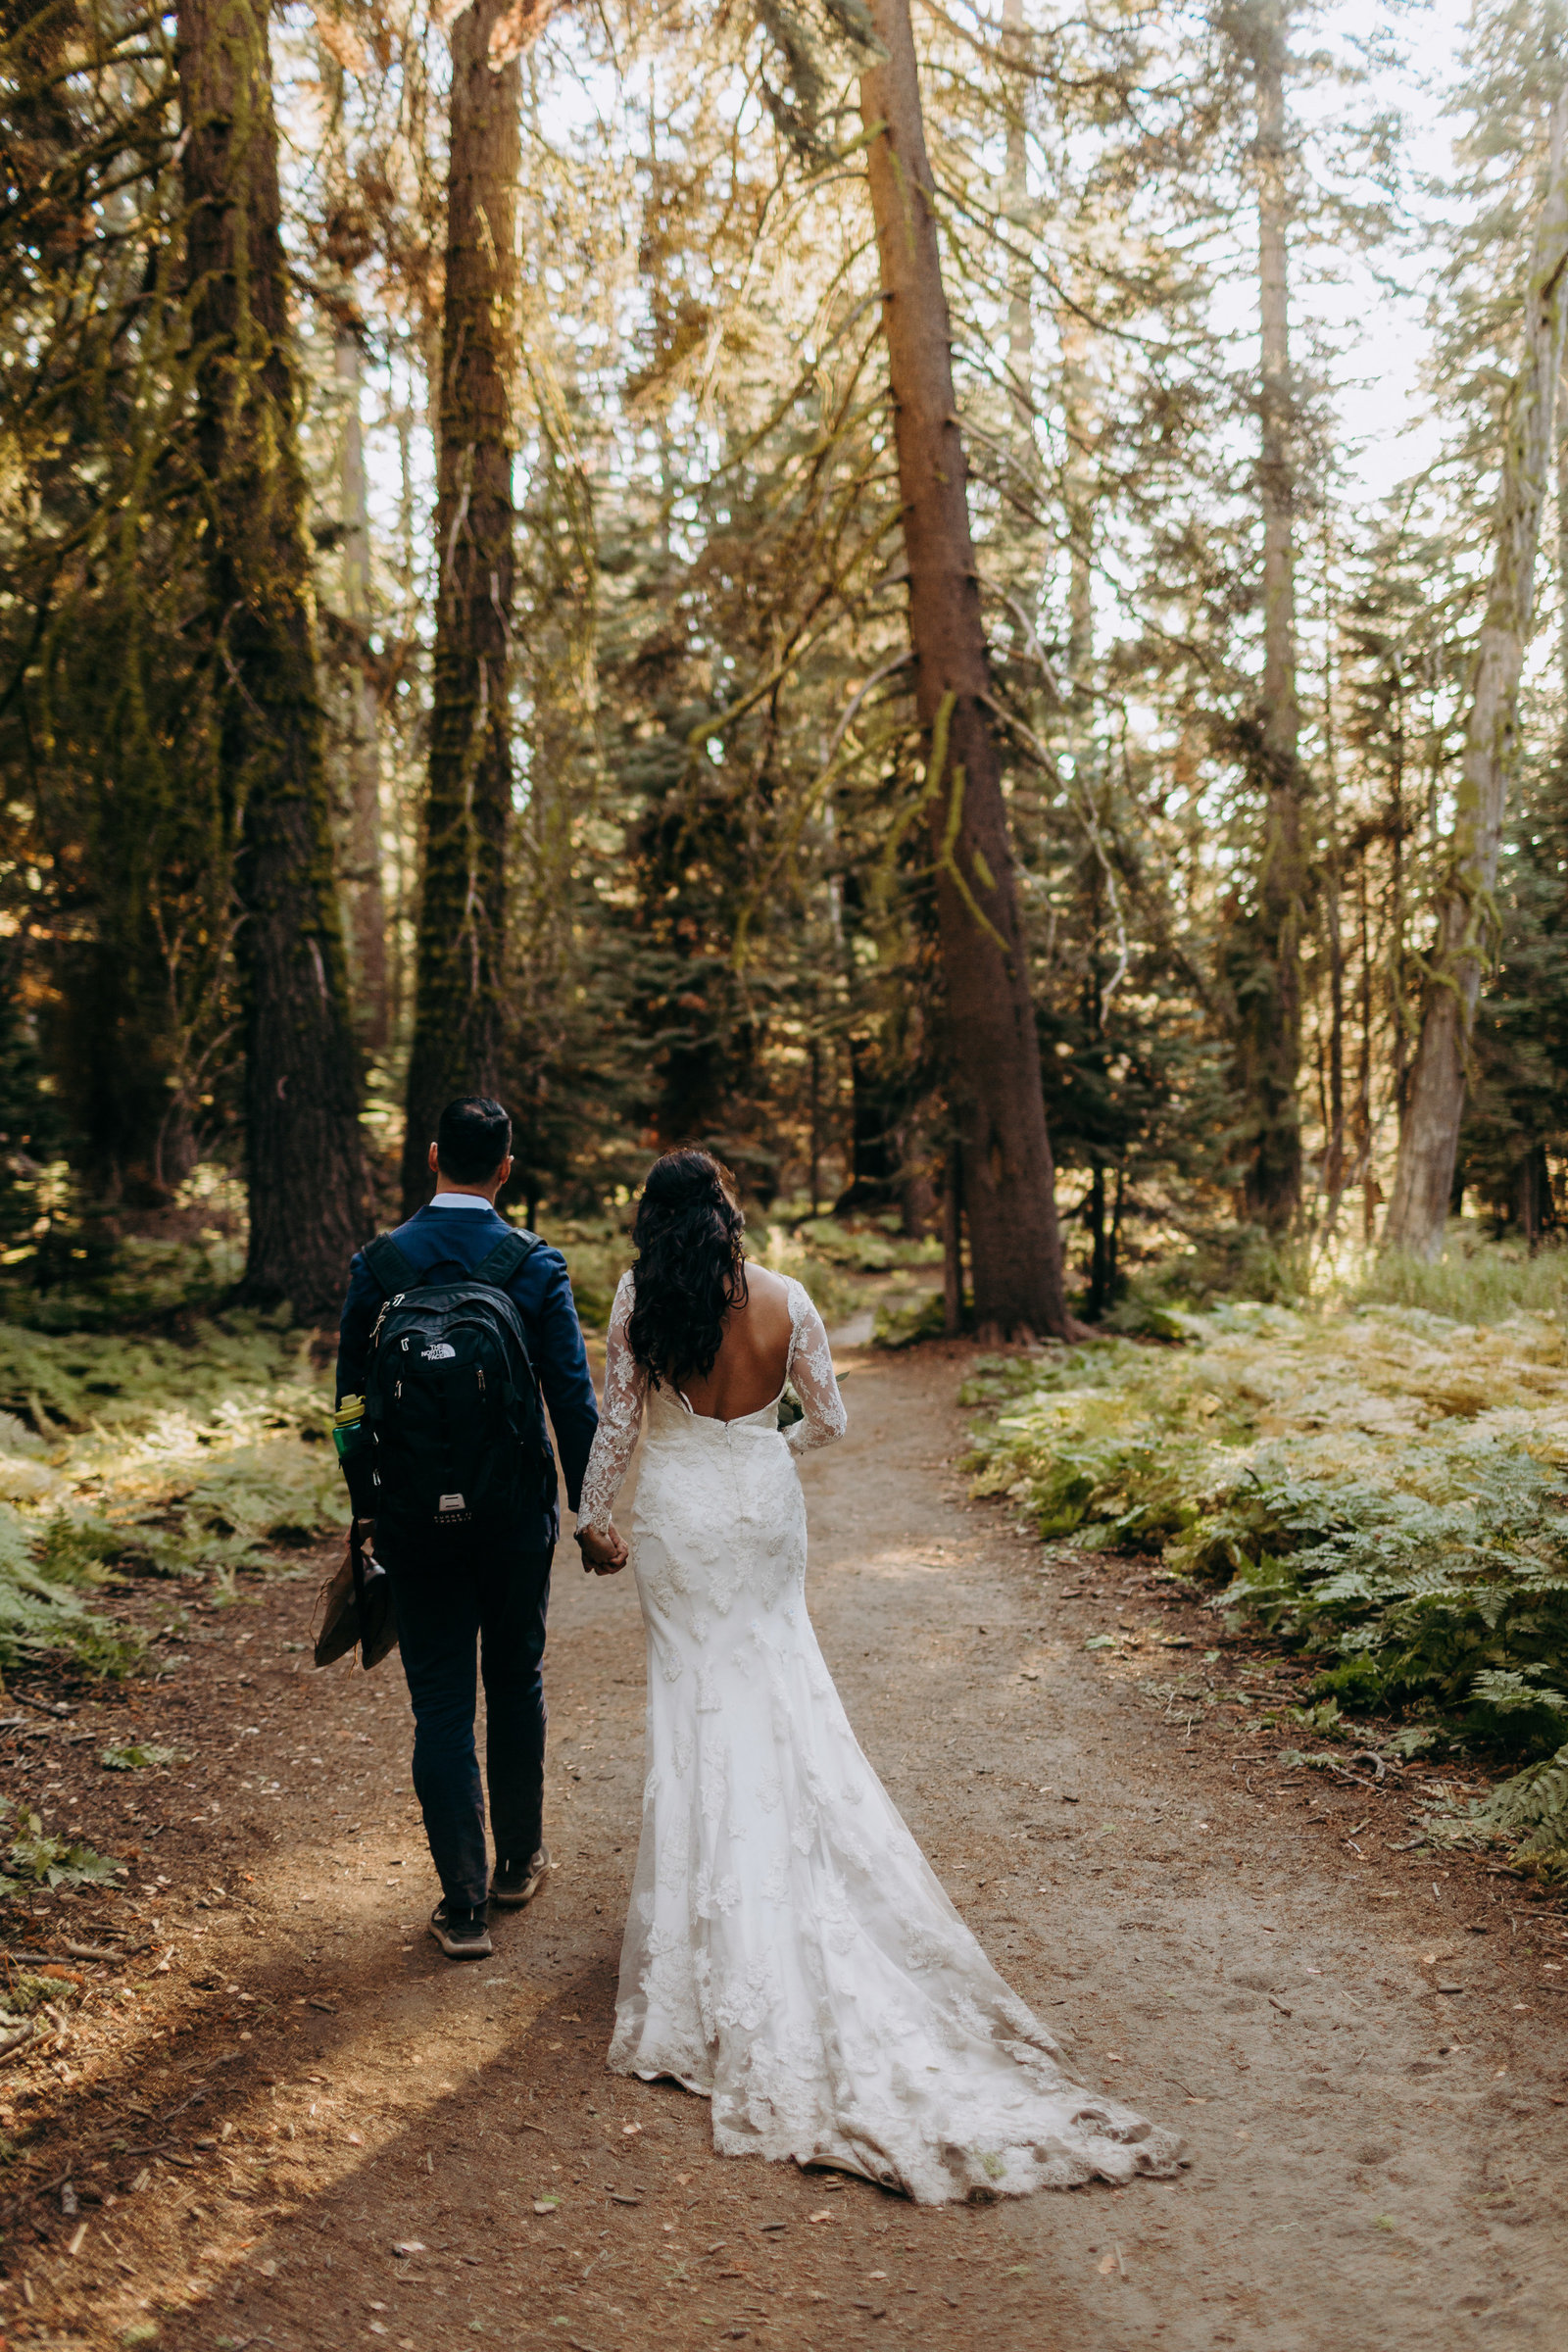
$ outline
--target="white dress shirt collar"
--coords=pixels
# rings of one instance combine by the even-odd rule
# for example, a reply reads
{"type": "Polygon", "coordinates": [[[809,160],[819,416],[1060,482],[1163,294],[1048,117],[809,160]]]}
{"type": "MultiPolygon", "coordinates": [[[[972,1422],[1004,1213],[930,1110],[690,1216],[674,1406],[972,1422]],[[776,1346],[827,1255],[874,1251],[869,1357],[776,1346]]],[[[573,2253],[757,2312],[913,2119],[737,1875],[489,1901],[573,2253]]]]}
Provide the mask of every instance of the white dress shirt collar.
{"type": "Polygon", "coordinates": [[[492,1209],[493,1203],[483,1197],[475,1194],[447,1192],[437,1192],[428,1204],[431,1208],[453,1208],[482,1210],[492,1209]]]}

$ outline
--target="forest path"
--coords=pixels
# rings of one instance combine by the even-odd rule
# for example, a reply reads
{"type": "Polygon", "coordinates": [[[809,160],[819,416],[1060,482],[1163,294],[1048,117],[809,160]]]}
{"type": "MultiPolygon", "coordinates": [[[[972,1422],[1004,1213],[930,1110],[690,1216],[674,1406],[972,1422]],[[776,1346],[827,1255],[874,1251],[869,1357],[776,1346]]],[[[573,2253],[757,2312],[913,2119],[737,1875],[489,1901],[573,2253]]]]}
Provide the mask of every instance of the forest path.
{"type": "Polygon", "coordinates": [[[808,1460],[813,1620],[862,1743],[989,1952],[1068,2046],[1080,2075],[1188,2133],[1192,2164],[1180,2180],[919,2211],[869,2186],[711,2154],[706,2105],[673,2086],[616,2081],[604,2071],[641,1791],[642,1640],[632,1580],[586,1580],[564,1547],[551,1618],[548,1830],[561,1869],[536,1906],[498,1925],[492,1963],[447,1964],[422,1931],[434,1890],[407,1782],[408,1713],[398,1669],[315,1676],[296,1653],[306,1589],[276,1587],[212,1638],[244,1644],[253,1679],[235,1699],[205,1679],[209,1801],[226,1825],[225,1896],[198,1920],[192,1899],[217,1869],[216,1833],[171,1822],[159,1864],[177,1884],[150,1897],[175,1946],[170,1987],[188,2056],[142,2034],[97,2084],[149,2147],[77,2152],[74,2176],[120,2189],[69,2251],[61,2222],[24,2258],[31,2303],[7,2299],[14,2339],[177,2348],[502,2345],[625,2352],[735,2342],[826,2352],[899,2336],[927,2346],[1368,2352],[1491,2340],[1558,2347],[1568,2333],[1568,2254],[1563,2222],[1564,1974],[1511,1933],[1517,1884],[1391,1852],[1408,1837],[1402,1803],[1256,1763],[1246,1724],[1196,1732],[1168,1697],[1172,1635],[1200,1653],[1215,1625],[1121,1561],[1042,1564],[998,1510],[966,1504],[953,1476],[960,1349],[844,1359],[849,1440],[808,1460]],[[1082,1646],[1120,1616],[1130,1636],[1117,1651],[1082,1646]]]}

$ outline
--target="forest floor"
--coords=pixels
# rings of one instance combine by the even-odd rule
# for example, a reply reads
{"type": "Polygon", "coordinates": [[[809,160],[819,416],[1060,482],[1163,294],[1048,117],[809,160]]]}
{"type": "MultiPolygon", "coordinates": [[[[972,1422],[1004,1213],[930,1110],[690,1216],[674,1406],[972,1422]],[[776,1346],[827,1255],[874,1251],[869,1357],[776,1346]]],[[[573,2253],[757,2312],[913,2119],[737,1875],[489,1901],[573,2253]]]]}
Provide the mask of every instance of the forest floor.
{"type": "Polygon", "coordinates": [[[1568,1930],[1560,1907],[1483,1857],[1410,1852],[1419,1776],[1294,1770],[1222,1688],[1242,1645],[1145,1563],[1021,1542],[1004,1508],[963,1498],[956,1385],[972,1350],[934,1345],[898,1357],[843,1351],[849,1440],[808,1462],[813,1620],[862,1743],[988,1951],[1066,2044],[1079,2074],[1188,2135],[1182,2178],[977,2206],[916,2210],[865,2183],[713,2156],[701,2101],[604,2071],[642,1782],[642,1639],[632,1580],[585,1580],[564,1548],[551,1617],[548,1833],[561,1867],[534,1908],[500,1921],[493,1962],[454,1967],[424,1934],[435,1890],[408,1783],[409,1713],[398,1669],[313,1671],[306,1642],[318,1571],[180,1613],[170,1671],[13,1731],[12,1775],[110,1852],[133,1857],[128,1889],[36,1899],[28,1945],[63,1970],[53,2034],[0,2071],[0,2126],[9,2131],[0,2326],[12,2343],[296,2352],[354,2343],[444,2352],[474,2342],[604,2352],[737,2343],[829,2352],[896,2337],[930,2345],[1387,2352],[1493,2340],[1526,2352],[1568,2340],[1568,1930]],[[189,1758],[156,1778],[98,1769],[100,1744],[133,1731],[189,1758]]]}

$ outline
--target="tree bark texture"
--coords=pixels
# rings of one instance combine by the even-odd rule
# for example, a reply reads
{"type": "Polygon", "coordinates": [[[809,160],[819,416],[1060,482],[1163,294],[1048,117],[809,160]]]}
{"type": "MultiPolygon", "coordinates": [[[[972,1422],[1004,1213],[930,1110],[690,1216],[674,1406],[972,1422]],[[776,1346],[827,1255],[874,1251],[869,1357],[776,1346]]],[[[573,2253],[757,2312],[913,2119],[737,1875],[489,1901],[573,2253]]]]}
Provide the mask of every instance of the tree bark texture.
{"type": "Polygon", "coordinates": [[[1300,721],[1297,678],[1295,550],[1294,389],[1291,364],[1288,237],[1291,214],[1285,95],[1291,0],[1255,0],[1238,17],[1239,34],[1253,76],[1255,119],[1253,164],[1258,215],[1260,354],[1258,483],[1263,524],[1263,676],[1252,757],[1260,774],[1265,809],[1255,906],[1239,939],[1235,980],[1239,1055],[1248,1143],[1243,1188],[1248,1214],[1277,1231],[1290,1224],[1299,1205],[1301,1182],[1298,1090],[1301,1038],[1300,945],[1309,881],[1302,840],[1302,802],[1306,780],[1298,756],[1300,721]]]}
{"type": "Polygon", "coordinates": [[[245,1095],[250,1234],[245,1292],[308,1315],[337,1304],[352,1250],[364,1238],[365,1185],[359,1117],[359,1080],[332,855],[330,790],[317,667],[306,479],[298,448],[298,387],[291,354],[265,0],[178,0],[177,34],[192,337],[198,354],[197,435],[205,490],[221,769],[236,831],[237,957],[244,987],[245,1095]]]}
{"type": "Polygon", "coordinates": [[[1345,852],[1338,784],[1338,740],[1334,721],[1335,696],[1333,650],[1337,615],[1326,578],[1326,652],[1323,686],[1324,725],[1324,770],[1326,785],[1326,852],[1323,867],[1324,922],[1328,958],[1330,1016],[1328,1047],[1328,1095],[1321,1188],[1327,1199],[1327,1221],[1331,1231],[1337,1224],[1346,1179],[1345,1049],[1346,1025],[1346,972],[1343,905],[1345,852]]]}
{"type": "Polygon", "coordinates": [[[513,387],[517,364],[518,279],[515,247],[515,192],[520,171],[520,73],[514,49],[497,64],[509,18],[496,0],[473,0],[453,24],[447,232],[439,420],[436,528],[439,579],[413,1041],[408,1086],[403,1187],[406,1213],[429,1197],[426,1152],[444,1102],[464,1093],[497,1094],[504,1070],[508,831],[513,790],[509,683],[514,604],[513,387]]]}
{"type": "Polygon", "coordinates": [[[1463,758],[1437,913],[1437,935],[1428,956],[1421,1030],[1401,1130],[1394,1193],[1383,1235],[1384,1247],[1431,1258],[1440,1250],[1452,1193],[1471,1033],[1483,970],[1495,951],[1499,923],[1494,897],[1508,787],[1517,750],[1517,690],[1531,630],[1540,526],[1553,454],[1554,402],[1563,361],[1568,223],[1568,99],[1566,88],[1551,107],[1546,188],[1532,246],[1525,295],[1525,350],[1511,400],[1495,515],[1494,567],[1473,669],[1463,758]]]}
{"type": "MultiPolygon", "coordinates": [[[[1021,73],[1012,91],[1006,130],[1006,152],[1002,208],[1016,253],[1008,269],[1008,322],[1009,397],[1022,465],[1032,477],[1038,470],[1034,414],[1032,278],[1024,254],[1032,229],[1028,185],[1024,94],[1031,84],[1021,73]]],[[[1023,0],[1004,0],[1002,15],[1004,54],[1024,62],[1028,57],[1023,0]]]]}
{"type": "Polygon", "coordinates": [[[926,150],[908,0],[871,0],[870,13],[887,57],[860,79],[860,110],[869,133],[868,179],[877,236],[900,478],[918,712],[930,746],[926,791],[944,981],[948,1089],[958,1138],[977,1323],[1065,1334],[1068,1322],[1028,964],[1007,834],[999,757],[988,713],[991,683],[966,495],[964,453],[955,406],[948,307],[942,277],[932,174],[926,150]]]}
{"type": "Polygon", "coordinates": [[[354,1001],[360,1037],[368,1054],[382,1054],[388,1040],[388,966],[380,786],[379,703],[368,659],[372,611],[369,529],[361,409],[362,350],[358,332],[346,325],[339,329],[335,352],[335,375],[346,396],[340,462],[340,511],[344,608],[361,657],[349,679],[349,762],[344,882],[354,1001]]]}
{"type": "Polygon", "coordinates": [[[1088,707],[1087,689],[1094,649],[1093,555],[1096,485],[1091,440],[1095,429],[1093,383],[1090,368],[1090,327],[1077,310],[1064,305],[1059,319],[1060,397],[1065,447],[1062,483],[1069,555],[1067,687],[1080,713],[1088,707]]]}
{"type": "Polygon", "coordinates": [[[1556,455],[1556,584],[1558,600],[1558,664],[1559,692],[1568,710],[1568,374],[1560,370],[1556,390],[1555,437],[1556,455]]]}

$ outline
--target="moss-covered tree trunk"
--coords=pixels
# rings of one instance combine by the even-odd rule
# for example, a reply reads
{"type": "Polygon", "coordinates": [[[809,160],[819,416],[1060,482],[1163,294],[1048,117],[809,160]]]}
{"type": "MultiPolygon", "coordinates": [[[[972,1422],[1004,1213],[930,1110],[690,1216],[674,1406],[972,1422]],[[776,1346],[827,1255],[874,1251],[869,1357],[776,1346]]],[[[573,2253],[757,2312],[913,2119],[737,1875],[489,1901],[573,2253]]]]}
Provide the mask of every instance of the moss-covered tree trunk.
{"type": "Polygon", "coordinates": [[[1438,907],[1437,935],[1428,958],[1421,1032],[1402,1122],[1394,1193],[1384,1230],[1384,1247],[1432,1257],[1441,1246],[1450,1200],[1464,1100],[1469,1043],[1484,966],[1494,950],[1498,926],[1494,898],[1508,785],[1516,756],[1518,686],[1531,630],[1539,535],[1553,449],[1553,417],[1568,313],[1568,91],[1563,91],[1551,110],[1547,183],[1531,252],[1525,298],[1525,350],[1510,409],[1496,511],[1494,571],[1473,670],[1463,758],[1438,907]]]}
{"type": "Polygon", "coordinates": [[[979,1324],[1065,1334],[1067,1315],[1034,1008],[989,704],[992,690],[967,503],[964,454],[956,412],[948,312],[907,0],[870,0],[870,14],[887,57],[860,79],[860,111],[869,133],[868,175],[882,274],[883,306],[901,486],[917,708],[929,741],[928,801],[944,987],[948,1091],[960,1146],[963,1206],[968,1220],[975,1312],[979,1324]]]}
{"type": "Polygon", "coordinates": [[[509,680],[514,596],[513,389],[517,364],[518,280],[515,248],[515,192],[520,167],[520,74],[514,51],[493,64],[491,40],[506,14],[498,0],[473,0],[453,24],[447,239],[438,439],[437,541],[439,579],[412,1054],[408,1081],[403,1188],[408,1212],[428,1197],[427,1152],[443,1102],[464,1092],[497,1093],[504,1066],[508,827],[513,794],[509,680]]]}
{"type": "Polygon", "coordinates": [[[266,0],[178,0],[177,32],[191,331],[198,355],[197,431],[208,511],[210,619],[223,786],[232,799],[236,836],[237,956],[244,986],[245,1102],[250,1236],[245,1291],[259,1300],[290,1299],[301,1314],[328,1310],[341,1296],[350,1253],[364,1237],[365,1194],[358,1077],[333,865],[323,717],[318,687],[311,566],[305,527],[308,490],[298,447],[298,382],[291,358],[266,0]]]}

